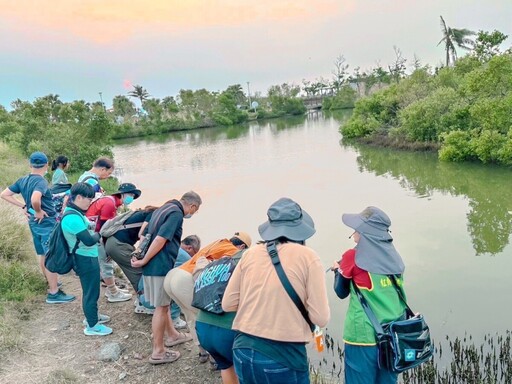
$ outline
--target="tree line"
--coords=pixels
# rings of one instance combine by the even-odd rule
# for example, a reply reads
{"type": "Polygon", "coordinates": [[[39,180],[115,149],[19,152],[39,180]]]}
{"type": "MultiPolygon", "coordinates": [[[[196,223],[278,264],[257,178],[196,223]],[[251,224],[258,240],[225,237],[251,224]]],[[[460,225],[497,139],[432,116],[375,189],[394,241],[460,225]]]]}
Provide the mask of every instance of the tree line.
{"type": "Polygon", "coordinates": [[[368,142],[396,147],[439,149],[439,159],[451,161],[476,161],[506,165],[512,165],[512,47],[501,52],[500,45],[509,37],[498,31],[474,33],[466,29],[459,30],[447,27],[441,17],[444,35],[440,43],[445,44],[447,65],[433,69],[427,65],[417,68],[408,76],[357,101],[351,119],[340,128],[345,140],[355,138],[368,142]],[[455,45],[470,52],[463,57],[457,57],[455,45]],[[477,36],[473,41],[470,35],[477,36]]]}

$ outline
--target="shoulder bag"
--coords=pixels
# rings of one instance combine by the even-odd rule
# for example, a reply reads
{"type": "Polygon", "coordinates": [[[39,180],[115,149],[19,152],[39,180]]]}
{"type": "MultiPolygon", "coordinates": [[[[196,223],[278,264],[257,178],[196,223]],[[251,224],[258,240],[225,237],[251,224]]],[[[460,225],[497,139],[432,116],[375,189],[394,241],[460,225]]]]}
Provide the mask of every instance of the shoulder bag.
{"type": "Polygon", "coordinates": [[[398,285],[394,275],[388,275],[400,298],[406,307],[405,320],[401,319],[382,324],[380,323],[356,284],[352,281],[355,292],[376,333],[377,342],[379,367],[395,372],[401,372],[415,367],[427,361],[432,357],[433,351],[429,328],[422,314],[414,314],[408,305],[398,285]]]}

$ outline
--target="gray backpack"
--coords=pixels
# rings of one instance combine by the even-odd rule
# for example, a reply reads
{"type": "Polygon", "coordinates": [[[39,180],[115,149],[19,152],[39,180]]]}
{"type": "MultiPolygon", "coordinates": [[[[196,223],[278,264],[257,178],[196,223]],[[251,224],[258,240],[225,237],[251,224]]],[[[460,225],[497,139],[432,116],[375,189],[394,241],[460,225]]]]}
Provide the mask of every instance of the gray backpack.
{"type": "Polygon", "coordinates": [[[113,218],[106,221],[102,227],[99,232],[102,237],[111,237],[120,230],[123,230],[133,228],[141,227],[144,221],[130,224],[125,224],[126,220],[132,216],[136,212],[129,209],[129,211],[123,213],[113,218]]]}

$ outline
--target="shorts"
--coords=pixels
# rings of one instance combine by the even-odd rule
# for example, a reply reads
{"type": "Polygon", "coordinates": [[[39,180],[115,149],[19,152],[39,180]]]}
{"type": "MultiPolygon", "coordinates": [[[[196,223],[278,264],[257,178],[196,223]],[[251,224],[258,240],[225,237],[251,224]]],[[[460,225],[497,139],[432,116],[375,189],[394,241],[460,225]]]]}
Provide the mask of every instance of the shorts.
{"type": "Polygon", "coordinates": [[[44,256],[48,250],[48,241],[51,233],[53,229],[57,222],[55,218],[51,217],[46,217],[39,223],[32,218],[31,218],[29,222],[29,226],[32,236],[34,245],[37,255],[44,256]]]}
{"type": "Polygon", "coordinates": [[[147,302],[148,300],[151,306],[158,307],[169,306],[171,302],[171,298],[169,296],[163,288],[165,276],[143,276],[144,290],[144,295],[147,302]]]}
{"type": "Polygon", "coordinates": [[[101,276],[104,280],[106,278],[110,278],[114,277],[114,267],[112,261],[110,257],[107,257],[104,245],[100,243],[98,249],[98,258],[100,269],[101,276]]]}
{"type": "Polygon", "coordinates": [[[219,369],[222,370],[230,368],[233,364],[233,347],[234,339],[236,335],[236,331],[197,321],[195,324],[197,334],[200,344],[215,360],[219,369]]]}

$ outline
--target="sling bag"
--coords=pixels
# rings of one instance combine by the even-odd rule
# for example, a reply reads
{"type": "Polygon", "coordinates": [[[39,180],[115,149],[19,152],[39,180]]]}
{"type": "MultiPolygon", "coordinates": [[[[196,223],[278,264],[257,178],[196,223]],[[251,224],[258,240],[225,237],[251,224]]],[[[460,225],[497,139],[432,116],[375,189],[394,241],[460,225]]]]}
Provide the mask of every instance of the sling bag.
{"type": "Polygon", "coordinates": [[[432,357],[433,351],[429,328],[425,321],[424,317],[419,313],[415,315],[407,303],[398,285],[394,275],[388,276],[396,290],[400,299],[406,306],[405,320],[401,319],[382,324],[381,325],[376,316],[356,284],[352,281],[355,293],[359,300],[363,309],[375,330],[377,341],[379,367],[394,372],[401,372],[415,367],[427,361],[432,357]]]}
{"type": "Polygon", "coordinates": [[[271,258],[272,263],[276,270],[278,276],[281,282],[287,293],[294,303],[302,315],[313,333],[315,329],[315,325],[311,321],[309,317],[308,313],[303,303],[291,284],[281,264],[274,240],[266,243],[267,250],[271,258]]]}

